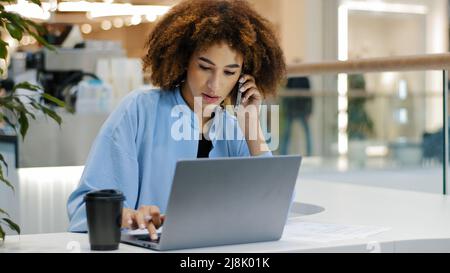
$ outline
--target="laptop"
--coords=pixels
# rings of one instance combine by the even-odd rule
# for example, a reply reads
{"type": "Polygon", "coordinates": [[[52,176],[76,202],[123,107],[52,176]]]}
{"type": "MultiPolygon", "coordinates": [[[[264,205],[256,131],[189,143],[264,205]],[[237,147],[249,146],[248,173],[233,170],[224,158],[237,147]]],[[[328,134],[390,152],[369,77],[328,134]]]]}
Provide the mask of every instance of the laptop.
{"type": "Polygon", "coordinates": [[[156,250],[171,250],[272,241],[280,240],[286,222],[301,162],[301,156],[296,155],[290,156],[256,157],[243,157],[208,159],[182,160],[177,162],[167,208],[165,213],[166,217],[162,230],[158,235],[158,240],[152,241],[147,233],[139,235],[123,233],[121,237],[122,243],[133,245],[156,250]]]}

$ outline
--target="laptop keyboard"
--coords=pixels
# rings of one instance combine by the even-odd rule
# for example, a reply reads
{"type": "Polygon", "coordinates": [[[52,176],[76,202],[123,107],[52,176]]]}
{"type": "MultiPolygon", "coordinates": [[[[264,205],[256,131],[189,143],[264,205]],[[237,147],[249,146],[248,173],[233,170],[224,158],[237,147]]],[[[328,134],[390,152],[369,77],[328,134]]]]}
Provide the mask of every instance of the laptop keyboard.
{"type": "Polygon", "coordinates": [[[159,243],[160,237],[161,237],[160,234],[157,234],[158,236],[157,240],[152,240],[148,234],[144,234],[146,235],[135,235],[135,237],[139,240],[150,242],[157,243],[159,243]]]}

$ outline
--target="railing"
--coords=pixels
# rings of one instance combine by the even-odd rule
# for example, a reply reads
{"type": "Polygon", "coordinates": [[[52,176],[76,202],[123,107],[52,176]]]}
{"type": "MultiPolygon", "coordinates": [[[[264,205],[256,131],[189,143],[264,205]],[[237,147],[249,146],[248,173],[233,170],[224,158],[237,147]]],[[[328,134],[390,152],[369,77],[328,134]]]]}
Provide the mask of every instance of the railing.
{"type": "Polygon", "coordinates": [[[289,65],[287,70],[289,75],[298,75],[329,74],[348,73],[346,74],[357,73],[379,72],[398,71],[434,70],[446,70],[450,68],[450,54],[426,54],[428,55],[405,56],[400,57],[378,58],[362,59],[356,60],[323,62],[302,64],[289,65]]]}
{"type": "MultiPolygon", "coordinates": [[[[358,74],[384,72],[417,71],[442,71],[442,81],[443,79],[442,93],[432,92],[427,92],[423,95],[419,94],[412,94],[417,97],[425,97],[438,95],[443,98],[443,115],[444,147],[442,147],[444,151],[443,172],[443,193],[447,194],[449,159],[448,150],[449,146],[448,141],[448,107],[447,103],[448,97],[448,70],[450,70],[450,54],[428,54],[426,55],[406,56],[392,57],[363,59],[343,61],[328,61],[313,63],[306,63],[289,65],[287,70],[288,76],[311,76],[332,74],[337,76],[336,93],[328,92],[325,90],[314,90],[310,93],[281,91],[279,95],[284,98],[301,97],[337,97],[340,101],[339,112],[346,114],[347,108],[341,105],[348,105],[348,98],[373,98],[373,92],[367,92],[364,94],[355,90],[348,90],[347,85],[344,90],[339,82],[347,81],[347,74],[358,74]]],[[[386,98],[389,99],[389,94],[380,94],[386,98]]]]}
{"type": "MultiPolygon", "coordinates": [[[[314,92],[308,92],[307,93],[308,89],[303,89],[300,88],[296,89],[290,89],[290,92],[283,91],[279,91],[277,94],[278,97],[299,97],[304,98],[325,97],[337,97],[339,94],[331,94],[325,91],[315,89],[314,92]]],[[[363,93],[359,90],[348,90],[347,94],[348,98],[367,98],[382,97],[386,97],[388,98],[394,96],[390,94],[383,94],[385,93],[374,95],[375,91],[373,90],[366,90],[367,93],[363,93]]],[[[411,97],[442,97],[442,93],[433,92],[429,92],[429,94],[412,94],[411,97]]]]}

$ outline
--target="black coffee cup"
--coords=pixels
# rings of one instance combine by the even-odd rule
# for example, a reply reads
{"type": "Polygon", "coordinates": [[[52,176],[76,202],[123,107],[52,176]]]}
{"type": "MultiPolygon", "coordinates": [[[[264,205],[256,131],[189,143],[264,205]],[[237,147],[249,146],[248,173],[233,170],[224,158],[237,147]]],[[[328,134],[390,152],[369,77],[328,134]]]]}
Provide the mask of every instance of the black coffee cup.
{"type": "Polygon", "coordinates": [[[86,205],[86,210],[89,238],[91,250],[117,250],[120,242],[123,201],[126,199],[120,191],[109,189],[105,190],[93,191],[86,194],[84,198],[86,205]]]}

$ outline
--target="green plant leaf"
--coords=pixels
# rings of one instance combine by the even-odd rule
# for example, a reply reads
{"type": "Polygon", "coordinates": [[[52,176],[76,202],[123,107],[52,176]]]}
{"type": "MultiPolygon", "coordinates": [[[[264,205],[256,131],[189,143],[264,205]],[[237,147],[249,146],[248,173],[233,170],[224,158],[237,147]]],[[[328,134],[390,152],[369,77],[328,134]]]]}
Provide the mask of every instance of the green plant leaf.
{"type": "Polygon", "coordinates": [[[23,139],[25,139],[25,136],[29,127],[29,122],[27,117],[26,116],[25,112],[20,112],[18,122],[19,120],[20,126],[20,132],[22,136],[23,139]]]}
{"type": "Polygon", "coordinates": [[[22,127],[26,128],[24,129],[26,130],[28,126],[27,125],[28,121],[26,116],[27,114],[33,118],[34,120],[36,116],[27,110],[27,109],[20,99],[17,97],[13,97],[14,102],[4,102],[4,104],[8,109],[12,109],[15,116],[16,117],[18,117],[18,122],[21,128],[21,133],[22,131],[22,127]]]}
{"type": "MultiPolygon", "coordinates": [[[[4,121],[16,131],[20,126],[20,133],[24,139],[29,127],[29,117],[35,119],[35,115],[31,111],[29,105],[35,109],[42,112],[52,118],[61,126],[62,119],[51,109],[43,105],[35,99],[31,99],[30,103],[21,101],[18,95],[14,93],[5,97],[0,97],[0,120],[4,121]]],[[[0,0],[0,17],[1,25],[10,35],[14,39],[20,41],[25,34],[31,35],[42,45],[51,50],[56,50],[54,46],[50,45],[42,36],[47,30],[41,25],[21,16],[17,13],[5,11],[5,7],[4,3],[16,3],[16,0],[0,0]]],[[[10,229],[15,231],[20,234],[21,231],[19,226],[11,220],[9,214],[0,208],[0,215],[4,215],[8,218],[0,218],[0,239],[4,241],[6,234],[4,227],[9,226],[10,229]]],[[[0,184],[3,183],[14,191],[14,187],[4,175],[2,162],[6,168],[6,174],[8,171],[8,166],[3,156],[0,153],[0,184]]],[[[0,38],[0,59],[6,60],[8,56],[8,43],[0,38]]],[[[19,84],[14,87],[14,92],[19,88],[34,91],[39,91],[41,87],[25,82],[19,84]]],[[[59,106],[65,107],[63,102],[54,98],[43,96],[48,100],[53,102],[59,106]]],[[[41,0],[31,0],[31,2],[41,7],[41,0]]],[[[0,75],[3,75],[5,71],[0,68],[0,75]]]]}
{"type": "Polygon", "coordinates": [[[41,87],[32,84],[28,82],[22,82],[17,84],[16,84],[13,89],[13,91],[16,91],[18,89],[25,89],[33,91],[37,91],[41,90],[41,87]]]}
{"type": "Polygon", "coordinates": [[[52,102],[61,107],[64,107],[65,106],[65,102],[60,100],[57,98],[47,93],[43,93],[42,96],[43,97],[48,100],[52,102]]]}
{"type": "Polygon", "coordinates": [[[33,31],[28,27],[32,26],[30,27],[34,28],[38,35],[39,34],[44,34],[46,33],[46,29],[41,25],[32,21],[33,20],[25,19],[24,18],[24,23],[25,21],[26,25],[28,32],[29,32],[33,31]]]}
{"type": "Polygon", "coordinates": [[[61,125],[61,117],[54,112],[54,111],[47,107],[43,106],[42,107],[43,112],[49,116],[53,119],[60,125],[61,125]]]}
{"type": "Polygon", "coordinates": [[[13,128],[14,128],[14,129],[16,132],[17,134],[16,126],[15,124],[11,122],[9,118],[5,115],[2,114],[1,116],[5,122],[13,128]]]}
{"type": "Polygon", "coordinates": [[[34,119],[36,119],[34,114],[28,111],[27,107],[25,105],[20,99],[19,97],[14,97],[14,101],[17,103],[16,108],[17,109],[21,112],[25,113],[32,117],[34,119]]]}
{"type": "Polygon", "coordinates": [[[0,59],[5,59],[5,61],[8,53],[7,51],[7,47],[8,43],[5,42],[0,39],[0,59]]]}
{"type": "Polygon", "coordinates": [[[2,209],[0,209],[0,213],[6,215],[8,215],[6,216],[10,218],[10,216],[7,212],[2,209]]]}
{"type": "Polygon", "coordinates": [[[36,109],[40,109],[40,105],[36,99],[34,97],[26,95],[27,98],[31,101],[30,105],[31,105],[36,109]],[[39,108],[36,108],[37,107],[39,108]]]}
{"type": "Polygon", "coordinates": [[[49,44],[41,35],[45,33],[47,31],[42,26],[30,20],[23,18],[19,15],[15,13],[6,12],[2,12],[0,17],[6,18],[10,23],[16,25],[14,26],[18,28],[32,36],[41,44],[47,48],[51,50],[55,50],[55,47],[49,44]]]}
{"type": "Polygon", "coordinates": [[[48,100],[54,103],[58,106],[65,108],[68,112],[73,113],[75,112],[75,109],[72,107],[68,105],[63,101],[47,93],[43,93],[42,96],[43,97],[48,100]]]}
{"type": "Polygon", "coordinates": [[[39,34],[33,32],[29,32],[29,34],[33,36],[38,42],[47,48],[54,51],[55,49],[56,51],[56,48],[43,39],[39,34]]]}
{"type": "Polygon", "coordinates": [[[0,237],[4,242],[5,237],[5,233],[1,225],[0,226],[0,237]]]}
{"type": "Polygon", "coordinates": [[[6,179],[4,177],[2,173],[0,176],[0,181],[4,182],[7,186],[11,188],[14,193],[15,191],[14,186],[6,179]]]}
{"type": "Polygon", "coordinates": [[[22,32],[26,30],[26,26],[23,24],[25,24],[21,16],[16,13],[12,12],[7,12],[5,11],[1,13],[1,17],[6,19],[10,22],[5,22],[6,25],[11,24],[12,24],[17,28],[21,30],[22,32]]]}
{"type": "Polygon", "coordinates": [[[35,102],[31,102],[30,104],[34,109],[42,111],[41,109],[42,109],[39,103],[35,102]]]}
{"type": "Polygon", "coordinates": [[[23,33],[21,29],[19,28],[14,24],[6,24],[6,28],[11,36],[12,37],[17,40],[20,41],[22,39],[23,33]]]}
{"type": "Polygon", "coordinates": [[[8,224],[9,228],[15,231],[16,231],[19,235],[21,231],[19,226],[11,220],[7,218],[2,218],[2,220],[8,224]]]}
{"type": "MultiPolygon", "coordinates": [[[[0,160],[5,166],[8,173],[8,165],[4,159],[3,155],[1,153],[0,156],[0,160]]],[[[1,172],[2,168],[0,165],[0,170],[1,172]]]]}

